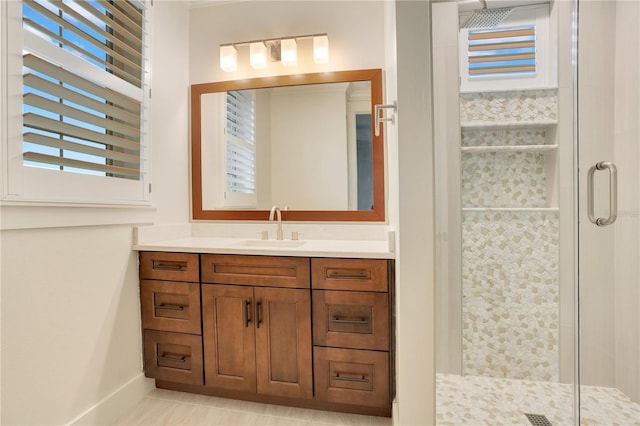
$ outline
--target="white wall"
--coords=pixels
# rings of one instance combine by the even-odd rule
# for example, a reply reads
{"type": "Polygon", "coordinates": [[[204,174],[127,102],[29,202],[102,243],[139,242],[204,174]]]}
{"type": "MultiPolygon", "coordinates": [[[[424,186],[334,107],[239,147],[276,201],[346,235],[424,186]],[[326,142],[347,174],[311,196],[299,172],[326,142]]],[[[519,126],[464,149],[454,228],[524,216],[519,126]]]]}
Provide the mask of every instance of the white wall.
{"type": "Polygon", "coordinates": [[[125,384],[141,374],[140,358],[139,305],[137,286],[137,262],[135,253],[131,251],[131,228],[126,226],[62,228],[2,231],[2,408],[2,424],[57,424],[69,422],[125,384]]]}
{"type": "Polygon", "coordinates": [[[435,333],[434,296],[434,200],[432,114],[430,25],[431,17],[429,2],[397,1],[396,6],[397,70],[398,110],[397,120],[398,138],[398,183],[399,187],[397,267],[397,368],[398,402],[396,424],[407,425],[435,424],[435,360],[434,347],[435,333]]]}
{"type": "Polygon", "coordinates": [[[290,74],[384,67],[384,47],[383,2],[379,1],[250,1],[195,8],[191,9],[190,68],[190,84],[207,82],[290,74]],[[271,63],[265,70],[253,70],[248,63],[248,46],[238,46],[238,72],[225,73],[219,67],[219,45],[252,40],[311,34],[328,33],[331,57],[328,64],[320,65],[313,64],[311,39],[298,40],[298,66],[284,67],[279,63],[271,63]]]}
{"type": "Polygon", "coordinates": [[[435,272],[437,305],[436,314],[436,360],[438,373],[462,374],[462,300],[461,229],[461,181],[459,75],[458,68],[458,5],[454,2],[439,2],[432,5],[432,15],[434,102],[434,116],[435,172],[439,179],[435,189],[436,205],[436,268],[435,272]]]}
{"type": "Polygon", "coordinates": [[[332,85],[329,89],[316,86],[302,90],[273,90],[271,96],[271,135],[270,139],[271,151],[271,183],[272,205],[285,206],[295,210],[348,210],[348,178],[346,108],[346,84],[332,85]]]}
{"type": "Polygon", "coordinates": [[[188,66],[188,32],[189,16],[186,2],[156,1],[153,10],[155,20],[152,45],[155,57],[152,73],[152,140],[153,180],[152,199],[157,209],[88,208],[76,207],[2,207],[1,258],[1,278],[2,382],[1,386],[2,424],[67,424],[75,421],[85,424],[108,424],[139,400],[153,386],[151,381],[142,377],[137,254],[131,250],[133,225],[140,222],[175,223],[188,221],[188,66]]]}

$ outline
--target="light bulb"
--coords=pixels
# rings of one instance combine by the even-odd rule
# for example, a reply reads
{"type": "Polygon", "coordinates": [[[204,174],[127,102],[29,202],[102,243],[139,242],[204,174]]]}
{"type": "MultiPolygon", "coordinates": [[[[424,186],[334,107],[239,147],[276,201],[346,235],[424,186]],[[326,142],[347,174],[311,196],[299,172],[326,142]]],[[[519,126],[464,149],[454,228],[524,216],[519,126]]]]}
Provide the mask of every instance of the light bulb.
{"type": "Polygon", "coordinates": [[[281,39],[281,61],[284,66],[295,66],[297,63],[297,44],[295,39],[281,39]]]}
{"type": "Polygon", "coordinates": [[[328,63],[329,59],[329,52],[328,35],[322,35],[320,36],[314,36],[313,39],[314,63],[319,64],[324,64],[328,63]]]}
{"type": "Polygon", "coordinates": [[[267,50],[266,45],[262,42],[250,43],[250,62],[251,66],[255,69],[263,69],[267,67],[267,50]]]}
{"type": "Polygon", "coordinates": [[[220,46],[220,66],[223,71],[228,72],[233,72],[237,71],[238,67],[237,56],[237,52],[236,48],[232,45],[228,45],[224,46],[220,46]]]}

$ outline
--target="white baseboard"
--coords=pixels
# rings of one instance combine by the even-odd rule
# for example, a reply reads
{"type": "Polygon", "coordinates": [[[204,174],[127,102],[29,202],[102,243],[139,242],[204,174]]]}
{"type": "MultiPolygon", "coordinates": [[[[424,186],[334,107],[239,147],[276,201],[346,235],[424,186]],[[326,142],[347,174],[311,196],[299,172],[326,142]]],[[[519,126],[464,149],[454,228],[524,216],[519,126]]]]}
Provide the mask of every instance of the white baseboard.
{"type": "Polygon", "coordinates": [[[69,425],[108,425],[112,424],[134,407],[149,393],[154,389],[155,385],[154,380],[146,378],[143,373],[140,373],[80,415],[70,422],[69,425]]]}
{"type": "Polygon", "coordinates": [[[397,401],[397,397],[396,399],[395,397],[392,403],[392,425],[396,426],[400,425],[399,420],[399,409],[397,401]]]}

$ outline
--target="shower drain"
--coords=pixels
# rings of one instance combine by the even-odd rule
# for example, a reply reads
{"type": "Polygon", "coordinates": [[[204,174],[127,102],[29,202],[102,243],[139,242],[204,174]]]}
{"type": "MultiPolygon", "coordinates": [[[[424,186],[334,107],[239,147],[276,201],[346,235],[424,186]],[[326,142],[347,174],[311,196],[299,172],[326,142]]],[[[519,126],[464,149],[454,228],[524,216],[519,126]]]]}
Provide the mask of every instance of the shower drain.
{"type": "Polygon", "coordinates": [[[546,417],[546,416],[538,414],[533,414],[525,413],[525,415],[533,426],[552,426],[552,424],[546,417]]]}

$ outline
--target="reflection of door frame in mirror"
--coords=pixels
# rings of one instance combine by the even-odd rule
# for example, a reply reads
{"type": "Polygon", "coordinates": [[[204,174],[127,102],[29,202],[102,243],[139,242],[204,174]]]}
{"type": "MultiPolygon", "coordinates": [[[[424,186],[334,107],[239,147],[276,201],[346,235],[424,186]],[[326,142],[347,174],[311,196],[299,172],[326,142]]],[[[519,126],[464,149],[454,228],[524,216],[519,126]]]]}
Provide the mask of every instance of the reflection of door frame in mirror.
{"type": "MultiPolygon", "coordinates": [[[[382,104],[382,69],[363,70],[345,71],[280,76],[197,84],[191,86],[191,184],[192,216],[193,220],[268,220],[269,210],[235,210],[231,209],[209,210],[203,209],[202,196],[202,159],[201,98],[202,94],[261,88],[361,81],[369,81],[371,85],[371,112],[376,104],[382,104]]],[[[373,179],[373,193],[374,205],[372,210],[363,211],[353,210],[292,210],[282,211],[282,220],[299,221],[374,221],[381,222],[385,220],[385,177],[384,145],[382,135],[376,137],[373,131],[374,124],[372,121],[373,179]]],[[[323,121],[319,117],[318,126],[323,121]]]]}
{"type": "Polygon", "coordinates": [[[358,210],[358,201],[359,197],[358,190],[359,187],[358,182],[358,137],[357,116],[361,114],[368,114],[372,119],[370,93],[364,94],[364,90],[357,90],[347,96],[347,143],[348,179],[348,206],[349,210],[358,210]]]}

